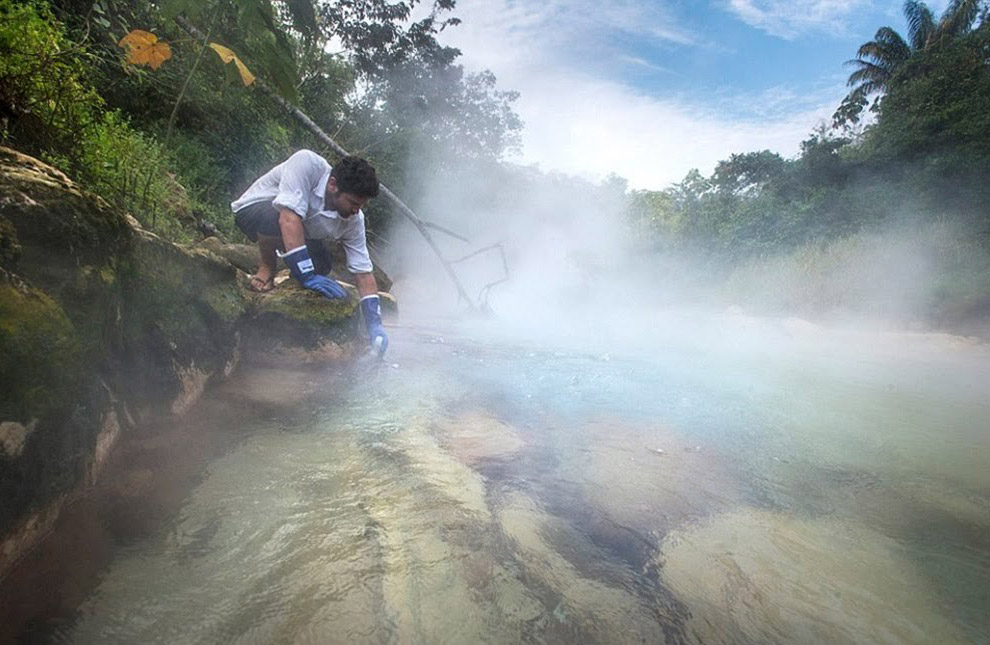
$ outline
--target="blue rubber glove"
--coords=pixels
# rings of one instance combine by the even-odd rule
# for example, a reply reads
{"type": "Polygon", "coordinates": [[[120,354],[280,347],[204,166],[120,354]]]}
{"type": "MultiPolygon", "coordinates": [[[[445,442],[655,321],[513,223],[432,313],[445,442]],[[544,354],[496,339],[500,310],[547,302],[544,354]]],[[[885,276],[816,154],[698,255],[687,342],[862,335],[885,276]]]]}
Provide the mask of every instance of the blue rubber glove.
{"type": "Polygon", "coordinates": [[[334,280],[316,273],[307,247],[304,245],[280,256],[288,267],[291,275],[305,288],[312,290],[330,299],[339,299],[347,297],[347,292],[334,280]]]}
{"type": "Polygon", "coordinates": [[[369,295],[361,299],[360,304],[366,327],[371,345],[376,350],[379,357],[383,357],[388,345],[388,338],[383,327],[380,312],[380,300],[378,295],[369,295]]]}

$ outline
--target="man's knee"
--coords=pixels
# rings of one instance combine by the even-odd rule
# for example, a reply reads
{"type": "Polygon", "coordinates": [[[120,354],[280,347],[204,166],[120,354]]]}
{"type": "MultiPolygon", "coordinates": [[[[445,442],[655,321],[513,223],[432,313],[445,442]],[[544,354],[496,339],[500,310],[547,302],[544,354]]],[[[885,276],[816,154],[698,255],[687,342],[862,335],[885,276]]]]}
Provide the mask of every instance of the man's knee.
{"type": "Polygon", "coordinates": [[[280,237],[281,233],[278,222],[278,213],[270,203],[262,202],[248,205],[235,212],[235,225],[252,241],[258,241],[260,236],[280,237]]]}

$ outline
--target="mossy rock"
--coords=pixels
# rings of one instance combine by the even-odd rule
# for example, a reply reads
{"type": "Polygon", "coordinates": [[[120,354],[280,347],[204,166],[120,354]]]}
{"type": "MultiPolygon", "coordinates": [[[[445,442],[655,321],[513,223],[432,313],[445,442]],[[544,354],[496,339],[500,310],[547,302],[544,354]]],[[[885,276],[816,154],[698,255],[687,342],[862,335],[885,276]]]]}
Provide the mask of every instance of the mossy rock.
{"type": "Polygon", "coordinates": [[[32,158],[0,147],[0,189],[6,197],[0,203],[0,221],[9,221],[22,250],[17,272],[57,302],[76,329],[80,348],[86,360],[122,397],[150,404],[149,412],[164,412],[183,391],[179,369],[194,369],[211,375],[223,371],[233,355],[238,322],[246,310],[246,300],[236,283],[236,270],[226,261],[203,249],[183,249],[145,230],[129,215],[119,212],[98,197],[79,190],[64,174],[32,158]]]}
{"type": "Polygon", "coordinates": [[[259,252],[256,245],[226,243],[216,237],[208,237],[198,243],[197,246],[207,250],[222,258],[243,272],[250,274],[254,273],[259,263],[259,252]]]}
{"type": "Polygon", "coordinates": [[[4,269],[10,271],[14,270],[21,253],[21,249],[16,230],[14,226],[7,218],[0,216],[0,269],[4,269]]]}
{"type": "Polygon", "coordinates": [[[80,345],[74,328],[62,308],[51,298],[37,289],[28,286],[12,276],[4,275],[0,277],[0,421],[15,421],[27,424],[34,419],[46,419],[74,398],[82,369],[80,345]]]}
{"type": "Polygon", "coordinates": [[[248,301],[237,284],[236,271],[229,263],[204,249],[184,249],[141,229],[136,235],[133,251],[122,270],[124,302],[127,313],[123,321],[123,369],[127,375],[125,388],[131,396],[145,400],[151,405],[149,412],[162,412],[180,394],[182,386],[177,367],[196,369],[212,375],[222,374],[237,345],[237,326],[247,309],[248,301]]]}
{"type": "Polygon", "coordinates": [[[361,328],[357,292],[349,288],[349,298],[333,300],[301,287],[293,280],[286,280],[269,293],[257,296],[248,323],[245,327],[245,350],[249,357],[277,353],[290,348],[297,348],[304,351],[321,352],[329,345],[337,346],[341,350],[331,355],[336,358],[353,354],[362,346],[363,332],[361,328]]]}
{"type": "MultiPolygon", "coordinates": [[[[105,258],[126,248],[134,230],[127,217],[96,196],[82,191],[62,173],[31,157],[0,147],[0,193],[5,196],[0,202],[0,215],[10,221],[16,229],[24,254],[23,261],[40,267],[67,264],[101,264],[105,258]]],[[[32,276],[32,281],[46,287],[32,276]]],[[[25,268],[21,274],[30,275],[25,268]]]]}
{"type": "Polygon", "coordinates": [[[120,336],[115,332],[121,312],[119,275],[121,259],[128,256],[134,237],[134,222],[99,198],[80,190],[61,172],[28,156],[0,147],[0,193],[5,196],[0,202],[0,246],[3,250],[3,265],[55,300],[75,327],[85,360],[93,363],[103,361],[109,345],[120,336]]]}
{"type": "Polygon", "coordinates": [[[266,316],[274,316],[316,328],[324,328],[340,324],[356,314],[358,301],[356,291],[349,290],[349,298],[332,300],[300,286],[293,280],[287,280],[258,301],[255,307],[255,318],[266,316]]]}
{"type": "Polygon", "coordinates": [[[55,300],[16,277],[0,270],[0,426],[3,430],[0,437],[0,535],[5,534],[20,518],[68,490],[78,482],[88,457],[92,452],[106,395],[83,356],[75,329],[63,310],[55,300]]]}
{"type": "Polygon", "coordinates": [[[383,318],[386,322],[397,320],[399,314],[398,301],[392,294],[381,291],[379,293],[381,313],[383,318]]]}

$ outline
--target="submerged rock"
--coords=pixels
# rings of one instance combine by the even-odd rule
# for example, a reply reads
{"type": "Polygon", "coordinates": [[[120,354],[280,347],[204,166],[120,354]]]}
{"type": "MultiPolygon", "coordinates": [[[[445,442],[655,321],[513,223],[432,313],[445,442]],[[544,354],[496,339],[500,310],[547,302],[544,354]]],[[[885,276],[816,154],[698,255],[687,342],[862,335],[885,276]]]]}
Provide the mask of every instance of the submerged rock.
{"type": "Polygon", "coordinates": [[[333,387],[333,381],[327,374],[304,370],[254,368],[241,373],[226,382],[220,389],[232,397],[243,402],[270,407],[292,406],[296,405],[318,390],[333,387]]]}
{"type": "MultiPolygon", "coordinates": [[[[548,540],[549,535],[562,528],[559,521],[544,512],[534,500],[520,493],[513,493],[505,500],[496,513],[500,528],[512,542],[515,557],[526,573],[523,578],[532,586],[543,587],[546,595],[560,599],[554,607],[545,607],[545,613],[557,623],[541,626],[546,633],[564,642],[638,643],[653,643],[666,642],[658,616],[658,609],[632,591],[633,584],[615,584],[621,580],[608,581],[588,576],[562,555],[558,546],[548,540]]],[[[615,576],[631,573],[613,565],[615,576]]],[[[592,545],[584,544],[581,552],[595,553],[592,545]]]]}
{"type": "Polygon", "coordinates": [[[665,426],[636,424],[615,419],[601,419],[582,425],[573,435],[585,446],[579,459],[581,476],[574,479],[584,482],[585,495],[600,513],[623,526],[633,529],[642,535],[660,534],[688,519],[702,517],[712,512],[729,508],[741,498],[737,480],[725,461],[712,450],[699,450],[697,444],[665,426]]]}
{"type": "Polygon", "coordinates": [[[717,515],[701,525],[676,531],[665,538],[660,555],[662,579],[690,610],[689,633],[693,642],[716,643],[760,642],[764,643],[859,642],[890,643],[963,643],[967,639],[940,606],[937,598],[898,542],[852,523],[827,518],[809,520],[753,509],[717,515]]]}
{"type": "Polygon", "coordinates": [[[451,417],[446,417],[435,420],[433,426],[438,433],[438,437],[442,445],[459,460],[471,466],[475,466],[486,460],[501,460],[510,459],[521,451],[525,444],[518,431],[508,424],[491,416],[483,411],[477,410],[451,417]]]}

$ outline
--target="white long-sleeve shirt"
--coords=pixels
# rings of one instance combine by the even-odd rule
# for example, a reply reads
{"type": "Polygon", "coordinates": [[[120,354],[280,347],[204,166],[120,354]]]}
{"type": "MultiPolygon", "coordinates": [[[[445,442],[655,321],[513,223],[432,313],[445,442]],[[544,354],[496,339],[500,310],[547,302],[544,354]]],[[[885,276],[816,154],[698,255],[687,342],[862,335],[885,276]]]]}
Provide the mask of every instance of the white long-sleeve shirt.
{"type": "Polygon", "coordinates": [[[345,248],[348,270],[352,273],[368,273],[373,269],[366,243],[366,234],[363,210],[345,219],[336,210],[327,210],[325,206],[325,194],[331,171],[331,164],[311,150],[299,150],[256,180],[231,206],[235,212],[250,204],[269,201],[276,210],[287,209],[302,217],[306,238],[340,240],[345,248]]]}

